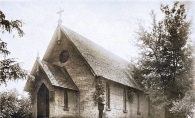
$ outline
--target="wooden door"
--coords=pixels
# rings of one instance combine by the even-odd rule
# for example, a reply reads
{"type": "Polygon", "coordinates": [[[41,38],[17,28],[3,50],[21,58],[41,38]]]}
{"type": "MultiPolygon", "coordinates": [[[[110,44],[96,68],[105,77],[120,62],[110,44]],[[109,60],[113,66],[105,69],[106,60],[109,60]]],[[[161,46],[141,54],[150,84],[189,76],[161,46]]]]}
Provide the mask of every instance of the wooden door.
{"type": "Polygon", "coordinates": [[[45,85],[46,84],[42,84],[37,94],[37,118],[49,118],[49,91],[45,85]]]}

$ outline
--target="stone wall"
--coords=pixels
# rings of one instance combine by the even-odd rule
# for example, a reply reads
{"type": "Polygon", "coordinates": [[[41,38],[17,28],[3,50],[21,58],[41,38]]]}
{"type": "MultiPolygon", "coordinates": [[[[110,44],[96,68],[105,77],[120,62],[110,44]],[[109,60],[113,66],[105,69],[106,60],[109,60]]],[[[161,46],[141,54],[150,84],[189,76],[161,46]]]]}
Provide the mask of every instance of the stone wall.
{"type": "Polygon", "coordinates": [[[58,87],[55,87],[55,94],[54,92],[55,96],[55,97],[53,101],[50,101],[50,117],[55,118],[53,117],[58,118],[65,118],[78,117],[79,113],[79,109],[78,102],[79,98],[78,95],[79,95],[77,91],[70,90],[58,87]],[[68,101],[68,109],[65,108],[64,103],[64,93],[65,89],[67,91],[68,101]]]}
{"type": "Polygon", "coordinates": [[[49,116],[53,118],[60,118],[69,117],[67,118],[75,117],[79,117],[79,93],[80,92],[71,90],[58,87],[52,86],[48,79],[47,78],[43,73],[39,73],[41,74],[37,77],[36,78],[36,88],[33,94],[33,99],[34,97],[32,108],[32,112],[33,117],[36,117],[37,115],[37,93],[39,89],[42,84],[45,84],[46,86],[49,90],[49,108],[50,106],[49,113],[50,114],[49,116]],[[65,89],[67,91],[68,99],[68,110],[64,110],[64,93],[65,89]]]}
{"type": "Polygon", "coordinates": [[[45,75],[42,71],[40,71],[38,76],[35,77],[35,80],[36,88],[34,88],[34,90],[32,94],[33,99],[32,104],[32,113],[33,117],[37,117],[37,95],[38,91],[42,84],[46,84],[44,85],[50,90],[48,91],[53,91],[54,89],[54,88],[49,81],[45,75]]]}
{"type": "MultiPolygon", "coordinates": [[[[68,106],[69,110],[67,111],[63,109],[64,107],[64,93],[65,89],[63,88],[52,86],[51,84],[45,75],[41,73],[36,79],[37,87],[35,91],[34,97],[35,97],[34,101],[33,110],[33,116],[36,117],[37,103],[36,99],[37,97],[37,93],[42,83],[44,83],[49,90],[54,92],[54,100],[50,100],[50,117],[58,118],[63,117],[75,117],[80,118],[78,117],[89,118],[97,118],[98,116],[98,110],[97,103],[95,103],[94,95],[96,82],[87,81],[86,81],[83,86],[81,81],[80,89],[80,93],[72,90],[68,90],[66,89],[68,93],[68,106]],[[89,83],[85,85],[86,82],[90,82],[89,83]]],[[[148,104],[146,96],[141,92],[139,91],[134,90],[135,94],[134,97],[133,102],[130,102],[127,96],[127,111],[125,114],[123,111],[123,92],[125,87],[127,91],[130,88],[120,84],[103,79],[104,80],[103,82],[105,90],[104,96],[106,100],[106,82],[108,82],[110,87],[110,110],[106,110],[106,105],[105,107],[104,114],[104,118],[134,118],[147,118],[148,114],[148,104]],[[138,98],[137,94],[139,93],[140,109],[140,114],[137,114],[138,108],[138,98]]]]}
{"type": "Polygon", "coordinates": [[[87,118],[87,117],[91,118],[92,117],[97,116],[98,110],[97,111],[97,106],[94,101],[94,97],[95,87],[94,85],[95,77],[92,71],[89,66],[85,61],[85,60],[78,51],[77,49],[67,37],[62,33],[61,39],[61,43],[60,45],[56,43],[55,46],[57,48],[54,48],[48,61],[48,62],[56,64],[60,64],[60,66],[64,66],[78,88],[79,89],[79,93],[78,95],[79,99],[77,105],[79,109],[78,111],[81,117],[87,118]],[[63,63],[59,63],[59,55],[63,50],[67,50],[69,53],[69,58],[67,62],[63,63]]]}
{"type": "Polygon", "coordinates": [[[117,83],[108,81],[110,88],[110,110],[104,110],[104,117],[107,118],[148,118],[148,113],[149,109],[148,108],[148,98],[140,91],[134,90],[135,93],[134,98],[132,102],[129,100],[127,96],[126,97],[126,112],[124,112],[124,103],[123,98],[124,88],[126,88],[126,90],[132,89],[130,88],[125,86],[117,83]],[[139,114],[138,111],[138,93],[139,95],[139,114]]]}

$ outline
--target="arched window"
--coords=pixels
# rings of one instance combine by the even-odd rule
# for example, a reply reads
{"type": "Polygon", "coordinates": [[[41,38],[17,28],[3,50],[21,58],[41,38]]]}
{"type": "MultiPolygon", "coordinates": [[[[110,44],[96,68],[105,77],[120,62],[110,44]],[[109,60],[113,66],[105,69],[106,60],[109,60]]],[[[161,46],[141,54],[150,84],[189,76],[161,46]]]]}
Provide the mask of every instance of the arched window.
{"type": "Polygon", "coordinates": [[[68,94],[66,90],[64,92],[64,110],[68,110],[68,94]]]}
{"type": "Polygon", "coordinates": [[[126,113],[127,113],[127,109],[126,98],[127,97],[126,94],[126,89],[124,87],[123,96],[123,112],[126,113]]]}
{"type": "Polygon", "coordinates": [[[106,106],[107,110],[110,110],[110,88],[108,82],[106,84],[106,106]]]}

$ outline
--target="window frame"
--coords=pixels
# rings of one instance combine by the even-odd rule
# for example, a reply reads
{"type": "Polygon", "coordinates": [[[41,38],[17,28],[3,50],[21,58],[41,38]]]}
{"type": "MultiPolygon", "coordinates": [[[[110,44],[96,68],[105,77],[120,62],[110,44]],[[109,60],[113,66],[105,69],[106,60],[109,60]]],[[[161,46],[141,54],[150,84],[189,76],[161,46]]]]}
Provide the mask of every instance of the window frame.
{"type": "Polygon", "coordinates": [[[67,90],[64,90],[64,108],[62,108],[66,111],[69,111],[68,104],[68,94],[67,90]]]}
{"type": "Polygon", "coordinates": [[[123,91],[123,112],[126,113],[127,113],[127,95],[126,88],[124,88],[123,91]]]}
{"type": "Polygon", "coordinates": [[[106,82],[106,110],[109,111],[111,110],[110,105],[110,87],[108,82],[106,82]]]}
{"type": "Polygon", "coordinates": [[[141,115],[140,110],[140,93],[138,91],[137,96],[137,114],[140,115],[141,115]]]}

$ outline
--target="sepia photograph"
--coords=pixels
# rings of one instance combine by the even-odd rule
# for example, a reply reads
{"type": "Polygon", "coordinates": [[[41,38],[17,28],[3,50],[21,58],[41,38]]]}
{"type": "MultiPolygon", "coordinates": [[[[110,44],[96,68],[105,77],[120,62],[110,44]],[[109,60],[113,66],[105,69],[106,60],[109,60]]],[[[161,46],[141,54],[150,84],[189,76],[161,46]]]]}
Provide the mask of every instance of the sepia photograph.
{"type": "Polygon", "coordinates": [[[195,118],[195,1],[191,0],[189,1],[182,0],[178,1],[170,0],[0,0],[0,118],[195,118]]]}

